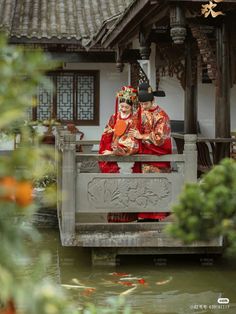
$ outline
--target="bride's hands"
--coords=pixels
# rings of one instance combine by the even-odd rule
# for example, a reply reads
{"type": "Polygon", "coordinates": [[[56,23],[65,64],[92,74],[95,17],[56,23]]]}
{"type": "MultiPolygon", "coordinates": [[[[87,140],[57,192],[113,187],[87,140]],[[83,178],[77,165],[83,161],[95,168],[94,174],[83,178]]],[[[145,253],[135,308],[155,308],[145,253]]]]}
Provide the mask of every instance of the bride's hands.
{"type": "Polygon", "coordinates": [[[106,150],[101,154],[106,155],[112,155],[113,153],[113,152],[109,150],[106,150]]]}
{"type": "Polygon", "coordinates": [[[129,131],[129,136],[133,137],[137,139],[142,139],[143,137],[138,130],[132,129],[129,131]]]}

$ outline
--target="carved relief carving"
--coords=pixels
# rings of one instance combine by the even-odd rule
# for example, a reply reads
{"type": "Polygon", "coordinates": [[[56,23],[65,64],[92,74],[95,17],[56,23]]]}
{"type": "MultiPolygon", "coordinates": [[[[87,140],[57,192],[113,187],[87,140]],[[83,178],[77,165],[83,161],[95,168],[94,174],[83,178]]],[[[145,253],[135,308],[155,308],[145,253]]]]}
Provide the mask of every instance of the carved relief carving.
{"type": "Polygon", "coordinates": [[[95,159],[95,161],[91,160],[87,161],[83,161],[80,167],[80,172],[83,173],[95,173],[100,172],[99,170],[98,163],[95,159]]]}
{"type": "Polygon", "coordinates": [[[151,208],[155,208],[157,205],[160,206],[170,200],[171,196],[171,182],[169,182],[167,178],[139,178],[135,179],[121,178],[93,178],[88,184],[88,199],[91,204],[96,208],[128,208],[134,208],[140,209],[151,208]]]}
{"type": "Polygon", "coordinates": [[[193,37],[196,39],[203,63],[206,64],[207,68],[208,75],[211,80],[216,80],[217,78],[217,67],[215,54],[209,40],[208,36],[201,29],[198,25],[193,24],[189,24],[193,37]]]}
{"type": "Polygon", "coordinates": [[[131,63],[131,86],[137,88],[138,86],[141,82],[145,82],[149,83],[148,77],[146,75],[142,68],[138,62],[135,62],[131,63]]]}
{"type": "Polygon", "coordinates": [[[181,85],[184,90],[185,88],[185,76],[184,55],[184,51],[182,47],[175,47],[171,44],[162,43],[158,43],[157,48],[165,61],[166,64],[158,69],[161,76],[167,76],[173,77],[175,74],[181,85]]]}

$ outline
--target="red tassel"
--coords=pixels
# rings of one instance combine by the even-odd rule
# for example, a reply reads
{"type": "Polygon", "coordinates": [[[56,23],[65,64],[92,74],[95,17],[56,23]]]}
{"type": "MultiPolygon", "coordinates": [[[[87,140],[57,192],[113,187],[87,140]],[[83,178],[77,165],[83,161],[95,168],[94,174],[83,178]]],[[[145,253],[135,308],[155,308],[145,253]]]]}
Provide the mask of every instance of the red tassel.
{"type": "MultiPolygon", "coordinates": [[[[141,105],[139,105],[138,112],[138,119],[137,128],[140,133],[141,134],[142,134],[141,131],[142,122],[141,111],[141,105]]],[[[143,141],[139,140],[139,152],[141,155],[142,151],[142,142],[143,141]]]]}
{"type": "Polygon", "coordinates": [[[118,112],[118,103],[119,103],[118,99],[119,101],[118,96],[116,96],[115,110],[115,117],[114,121],[115,119],[114,124],[114,126],[117,120],[118,112]]]}

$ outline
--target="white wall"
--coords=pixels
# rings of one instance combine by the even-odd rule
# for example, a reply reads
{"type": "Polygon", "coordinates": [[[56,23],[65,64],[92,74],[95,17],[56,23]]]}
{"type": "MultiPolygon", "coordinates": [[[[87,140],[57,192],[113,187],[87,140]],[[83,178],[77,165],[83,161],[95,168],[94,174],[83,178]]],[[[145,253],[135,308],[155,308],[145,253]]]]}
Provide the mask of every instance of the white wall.
{"type": "Polygon", "coordinates": [[[166,111],[171,119],[174,120],[183,120],[184,118],[184,92],[177,78],[173,77],[174,78],[166,77],[161,77],[159,87],[159,89],[164,91],[166,93],[166,97],[155,98],[156,103],[166,111]]]}
{"type": "MultiPolygon", "coordinates": [[[[202,84],[200,81],[198,84],[198,120],[200,124],[201,134],[206,137],[215,137],[215,88],[214,84],[202,84]]],[[[184,91],[180,85],[179,81],[174,77],[161,77],[159,88],[165,91],[167,97],[160,98],[156,98],[156,102],[165,110],[166,110],[170,117],[170,119],[183,120],[184,118],[184,91]]],[[[231,90],[231,95],[230,99],[231,105],[231,131],[236,131],[236,85],[231,90]]]]}
{"type": "Polygon", "coordinates": [[[202,84],[200,81],[198,84],[198,120],[200,124],[200,128],[201,132],[202,135],[208,137],[214,137],[215,135],[215,88],[214,84],[202,84]]]}
{"type": "Polygon", "coordinates": [[[128,84],[128,68],[126,65],[122,73],[119,73],[114,63],[67,63],[65,69],[95,70],[100,70],[100,126],[80,126],[79,128],[85,135],[84,139],[89,140],[96,140],[100,139],[102,133],[107,122],[109,118],[115,111],[115,97],[117,93],[121,87],[128,84]]]}
{"type": "MultiPolygon", "coordinates": [[[[206,137],[215,137],[215,88],[214,84],[202,84],[200,81],[198,84],[198,120],[200,124],[201,134],[206,137]]],[[[178,80],[174,76],[173,78],[167,77],[162,77],[160,81],[160,89],[166,91],[166,97],[156,99],[158,104],[164,109],[166,110],[170,117],[170,119],[183,120],[184,118],[184,92],[178,80]]],[[[236,85],[231,90],[231,95],[230,99],[231,105],[231,131],[236,131],[236,85]]]]}

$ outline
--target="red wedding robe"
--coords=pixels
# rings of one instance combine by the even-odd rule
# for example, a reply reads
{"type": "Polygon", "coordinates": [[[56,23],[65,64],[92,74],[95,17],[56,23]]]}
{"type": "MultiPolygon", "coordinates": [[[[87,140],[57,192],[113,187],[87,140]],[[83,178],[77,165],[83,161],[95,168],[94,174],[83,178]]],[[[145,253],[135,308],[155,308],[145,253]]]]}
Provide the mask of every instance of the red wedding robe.
{"type": "MultiPolygon", "coordinates": [[[[121,156],[129,155],[138,153],[139,149],[139,142],[134,138],[128,135],[129,131],[136,128],[136,121],[132,115],[132,114],[127,117],[122,119],[119,112],[116,119],[116,114],[113,114],[109,120],[108,124],[106,126],[101,138],[99,150],[99,154],[101,154],[106,150],[113,151],[113,154],[121,156]],[[117,137],[114,133],[114,128],[117,120],[124,120],[127,125],[126,129],[123,135],[117,137]]],[[[107,220],[108,218],[108,222],[129,222],[137,220],[137,213],[108,213],[107,220]]],[[[99,166],[102,173],[119,173],[119,168],[116,162],[99,162],[99,166]]]]}
{"type": "MultiPolygon", "coordinates": [[[[136,154],[139,150],[139,145],[138,140],[128,135],[130,129],[135,129],[137,124],[134,118],[131,113],[127,118],[122,118],[119,112],[116,119],[116,114],[113,114],[109,120],[108,124],[106,126],[101,138],[100,143],[99,150],[99,154],[103,154],[104,150],[109,150],[113,152],[114,155],[122,156],[136,154]],[[117,137],[114,133],[114,128],[117,120],[122,120],[126,122],[127,127],[123,135],[117,137]]],[[[119,173],[119,168],[116,162],[99,162],[99,166],[102,173],[119,173]]]]}
{"type": "MultiPolygon", "coordinates": [[[[168,116],[164,110],[158,106],[155,106],[154,108],[144,111],[141,107],[140,110],[138,119],[141,120],[140,127],[140,132],[144,137],[141,142],[139,154],[148,154],[162,156],[160,155],[172,154],[172,147],[170,135],[170,121],[168,116]]],[[[150,173],[161,172],[170,172],[170,162],[149,162],[147,163],[136,163],[134,167],[134,172],[150,173]]],[[[139,219],[162,219],[169,215],[168,213],[158,212],[160,213],[139,213],[138,216],[139,219]]]]}

